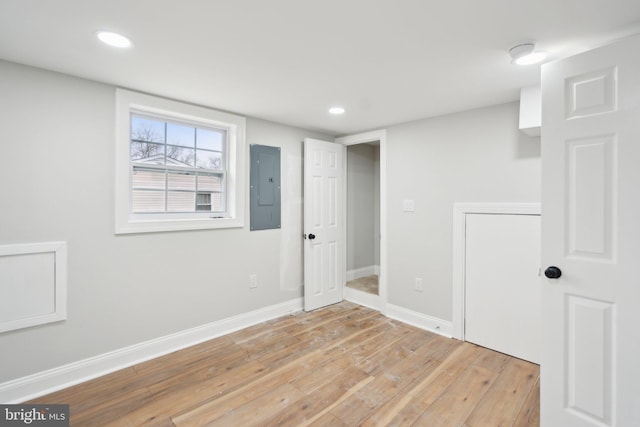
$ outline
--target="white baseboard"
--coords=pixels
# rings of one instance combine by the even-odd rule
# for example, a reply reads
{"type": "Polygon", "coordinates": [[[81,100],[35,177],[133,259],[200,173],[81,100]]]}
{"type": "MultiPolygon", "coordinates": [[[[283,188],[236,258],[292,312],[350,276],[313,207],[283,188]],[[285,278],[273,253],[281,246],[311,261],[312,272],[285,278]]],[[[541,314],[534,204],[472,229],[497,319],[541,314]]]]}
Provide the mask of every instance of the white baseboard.
{"type": "Polygon", "coordinates": [[[380,299],[379,295],[376,295],[358,290],[344,286],[344,299],[363,306],[379,311],[381,310],[381,306],[380,299]]]}
{"type": "Polygon", "coordinates": [[[13,380],[0,384],[0,403],[8,404],[19,403],[107,374],[132,365],[154,358],[239,330],[272,319],[302,310],[303,306],[302,297],[293,300],[249,312],[130,346],[107,353],[13,380]]]}
{"type": "Polygon", "coordinates": [[[391,318],[417,327],[449,338],[452,337],[453,326],[451,321],[447,321],[427,315],[395,305],[387,303],[385,315],[391,318]]]}
{"type": "Polygon", "coordinates": [[[376,265],[368,266],[356,269],[348,270],[346,273],[346,281],[349,281],[373,275],[379,275],[380,271],[380,266],[376,265]]]}

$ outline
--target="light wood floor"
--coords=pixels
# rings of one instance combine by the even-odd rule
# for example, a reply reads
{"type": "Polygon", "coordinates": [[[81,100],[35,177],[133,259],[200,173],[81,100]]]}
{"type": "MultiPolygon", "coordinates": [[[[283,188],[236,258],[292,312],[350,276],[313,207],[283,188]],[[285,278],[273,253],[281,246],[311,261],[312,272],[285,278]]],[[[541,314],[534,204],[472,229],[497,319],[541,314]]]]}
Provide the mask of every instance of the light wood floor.
{"type": "Polygon", "coordinates": [[[346,302],[310,313],[300,313],[274,320],[152,360],[35,400],[31,403],[71,404],[71,425],[158,426],[360,426],[537,426],[539,422],[539,366],[470,344],[432,334],[387,318],[374,311],[346,302]]]}
{"type": "Polygon", "coordinates": [[[373,275],[369,276],[363,277],[346,282],[346,286],[355,289],[376,295],[378,295],[379,280],[377,275],[373,275]]]}

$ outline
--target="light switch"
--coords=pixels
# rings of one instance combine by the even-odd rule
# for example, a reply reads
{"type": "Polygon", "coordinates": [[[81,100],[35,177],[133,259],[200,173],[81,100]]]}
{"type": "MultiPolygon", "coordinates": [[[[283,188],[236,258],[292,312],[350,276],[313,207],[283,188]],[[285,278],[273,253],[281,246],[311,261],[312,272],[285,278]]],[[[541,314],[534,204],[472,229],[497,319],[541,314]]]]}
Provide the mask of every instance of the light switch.
{"type": "Polygon", "coordinates": [[[403,211],[406,212],[413,212],[415,211],[414,204],[414,200],[408,199],[407,200],[403,200],[403,211]]]}

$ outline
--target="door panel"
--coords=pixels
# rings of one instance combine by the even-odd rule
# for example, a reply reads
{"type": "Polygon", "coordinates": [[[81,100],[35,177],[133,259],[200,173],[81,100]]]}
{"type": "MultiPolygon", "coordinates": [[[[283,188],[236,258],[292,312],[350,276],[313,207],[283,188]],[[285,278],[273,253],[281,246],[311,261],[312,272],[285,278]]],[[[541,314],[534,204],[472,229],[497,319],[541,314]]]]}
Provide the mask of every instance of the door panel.
{"type": "Polygon", "coordinates": [[[567,141],[567,163],[566,174],[568,205],[566,223],[567,223],[569,255],[573,257],[583,257],[613,261],[612,231],[615,225],[614,221],[613,210],[615,155],[615,145],[613,135],[600,136],[567,141]]]}
{"type": "Polygon", "coordinates": [[[568,325],[567,334],[567,357],[568,361],[567,384],[567,406],[573,410],[594,419],[605,422],[611,420],[612,372],[613,374],[612,358],[614,321],[613,316],[614,306],[610,303],[604,302],[578,296],[566,295],[566,301],[567,321],[568,325]]]}
{"type": "Polygon", "coordinates": [[[466,214],[465,260],[465,323],[464,340],[536,363],[540,362],[540,321],[541,313],[539,268],[540,264],[540,215],[466,214]]]}
{"type": "Polygon", "coordinates": [[[342,301],[343,297],[343,253],[344,249],[342,207],[343,199],[340,191],[343,185],[343,146],[339,144],[305,138],[304,147],[304,228],[305,232],[304,257],[305,268],[304,279],[304,294],[305,310],[307,311],[342,301]]]}
{"type": "Polygon", "coordinates": [[[542,66],[543,127],[542,139],[542,266],[558,266],[563,272],[558,279],[542,279],[543,329],[541,380],[541,426],[625,426],[640,425],[640,365],[637,358],[640,353],[640,282],[637,275],[640,258],[640,74],[640,36],[634,36],[601,48],[542,66]]]}

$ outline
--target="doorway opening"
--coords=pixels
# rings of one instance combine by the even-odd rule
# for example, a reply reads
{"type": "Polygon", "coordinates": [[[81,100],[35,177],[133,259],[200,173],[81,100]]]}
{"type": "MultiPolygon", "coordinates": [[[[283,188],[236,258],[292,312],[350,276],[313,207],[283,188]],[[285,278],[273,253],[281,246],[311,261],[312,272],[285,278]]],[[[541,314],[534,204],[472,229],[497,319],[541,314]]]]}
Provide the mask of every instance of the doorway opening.
{"type": "MultiPolygon", "coordinates": [[[[344,171],[343,190],[343,212],[344,224],[343,231],[345,246],[342,270],[343,284],[358,278],[370,276],[377,276],[377,293],[371,293],[359,290],[349,286],[342,286],[344,299],[379,311],[386,315],[387,287],[387,281],[386,264],[387,260],[386,241],[386,206],[387,202],[386,189],[386,129],[380,129],[373,131],[336,138],[335,142],[344,145],[345,160],[343,164],[344,171]],[[355,257],[356,251],[351,252],[354,263],[350,265],[349,252],[353,246],[348,244],[348,234],[356,232],[348,222],[348,178],[349,170],[347,158],[347,149],[352,146],[362,146],[361,150],[371,150],[374,154],[373,191],[369,179],[369,196],[373,198],[373,205],[370,209],[374,216],[374,227],[366,226],[369,231],[369,248],[373,248],[373,261],[368,261],[356,268],[355,257]],[[377,170],[377,180],[375,177],[377,170]]],[[[370,253],[371,249],[365,249],[365,253],[370,253]]]]}
{"type": "Polygon", "coordinates": [[[346,196],[346,252],[347,256],[346,263],[346,286],[351,289],[379,296],[380,246],[380,145],[378,140],[373,142],[351,145],[346,147],[346,162],[347,166],[346,183],[347,187],[346,196]]]}

